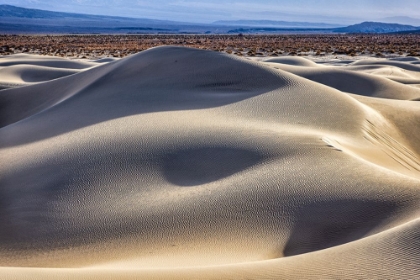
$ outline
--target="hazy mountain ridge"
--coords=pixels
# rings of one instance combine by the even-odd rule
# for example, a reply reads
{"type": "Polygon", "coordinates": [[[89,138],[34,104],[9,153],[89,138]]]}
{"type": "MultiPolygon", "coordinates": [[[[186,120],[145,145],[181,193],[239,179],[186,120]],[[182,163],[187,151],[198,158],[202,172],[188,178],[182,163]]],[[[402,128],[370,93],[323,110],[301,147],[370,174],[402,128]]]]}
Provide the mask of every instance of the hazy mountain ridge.
{"type": "Polygon", "coordinates": [[[414,27],[416,26],[398,24],[392,23],[370,22],[363,22],[363,23],[352,25],[347,27],[339,28],[334,29],[334,32],[353,33],[390,33],[406,31],[412,31],[419,30],[420,27],[414,27]]]}
{"type": "Polygon", "coordinates": [[[218,21],[208,24],[179,22],[144,18],[135,18],[95,15],[57,12],[34,9],[30,9],[8,5],[0,5],[0,33],[7,34],[22,34],[29,33],[43,34],[47,33],[76,34],[233,34],[237,33],[254,34],[279,34],[302,33],[315,33],[319,34],[335,32],[340,33],[385,33],[408,32],[416,32],[420,27],[409,25],[375,22],[365,22],[345,27],[341,27],[338,25],[322,23],[277,21],[265,20],[252,20],[218,21]]]}
{"type": "Polygon", "coordinates": [[[105,20],[122,21],[141,21],[145,23],[154,23],[152,24],[161,23],[175,23],[172,21],[159,20],[144,18],[135,18],[112,16],[108,16],[87,14],[71,13],[51,11],[38,9],[33,9],[25,8],[9,5],[0,5],[0,18],[7,17],[33,19],[69,19],[86,20],[101,21],[105,20]]]}
{"type": "MultiPolygon", "coordinates": [[[[7,5],[0,5],[0,33],[59,33],[104,34],[157,33],[175,34],[190,33],[204,33],[210,31],[206,24],[199,25],[189,23],[141,18],[134,18],[107,16],[47,11],[36,9],[29,9],[7,5]]],[[[213,31],[218,30],[213,27],[213,31]]]]}
{"type": "Polygon", "coordinates": [[[304,28],[333,28],[342,27],[345,25],[335,24],[320,23],[306,22],[301,22],[283,21],[261,20],[222,20],[213,22],[213,24],[222,25],[237,26],[241,26],[264,27],[281,27],[286,28],[284,27],[297,28],[299,27],[304,28]]]}

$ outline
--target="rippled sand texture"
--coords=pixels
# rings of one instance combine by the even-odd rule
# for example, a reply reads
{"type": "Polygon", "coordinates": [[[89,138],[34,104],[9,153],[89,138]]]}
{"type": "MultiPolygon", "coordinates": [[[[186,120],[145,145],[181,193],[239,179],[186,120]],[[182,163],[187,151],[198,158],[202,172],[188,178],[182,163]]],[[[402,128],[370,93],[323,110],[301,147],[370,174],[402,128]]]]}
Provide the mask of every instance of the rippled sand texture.
{"type": "Polygon", "coordinates": [[[157,47],[120,60],[91,62],[21,55],[0,58],[0,82],[10,89],[0,90],[0,274],[2,279],[334,279],[414,279],[420,276],[420,102],[420,60],[413,58],[315,62],[299,57],[283,57],[258,62],[214,52],[176,47],[157,47]]]}

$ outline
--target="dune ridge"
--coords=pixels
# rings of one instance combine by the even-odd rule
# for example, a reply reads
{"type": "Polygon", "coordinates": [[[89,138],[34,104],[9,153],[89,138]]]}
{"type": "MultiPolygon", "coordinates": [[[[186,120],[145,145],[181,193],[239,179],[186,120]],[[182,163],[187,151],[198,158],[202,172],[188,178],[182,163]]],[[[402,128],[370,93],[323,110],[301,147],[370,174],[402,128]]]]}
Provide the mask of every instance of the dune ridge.
{"type": "Polygon", "coordinates": [[[257,61],[204,50],[169,46],[155,48],[121,59],[88,62],[20,55],[0,59],[1,71],[10,75],[5,81],[22,81],[21,87],[0,90],[0,212],[0,273],[4,279],[276,279],[416,278],[420,272],[419,229],[420,207],[420,110],[420,89],[413,87],[418,74],[416,60],[409,59],[338,63],[325,61],[321,63],[301,57],[274,58],[257,61]],[[24,72],[41,78],[24,80],[24,72]]]}

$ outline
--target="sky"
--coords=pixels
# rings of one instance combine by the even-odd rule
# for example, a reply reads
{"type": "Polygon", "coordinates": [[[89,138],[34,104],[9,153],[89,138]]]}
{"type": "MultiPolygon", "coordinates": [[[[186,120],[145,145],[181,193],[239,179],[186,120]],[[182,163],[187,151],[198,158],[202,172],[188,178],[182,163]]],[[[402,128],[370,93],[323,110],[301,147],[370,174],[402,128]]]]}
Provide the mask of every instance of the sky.
{"type": "Polygon", "coordinates": [[[420,0],[291,0],[271,0],[259,1],[245,0],[241,1],[233,0],[215,0],[211,1],[191,0],[70,0],[63,1],[59,0],[0,0],[0,4],[6,4],[24,7],[66,12],[71,12],[91,14],[121,16],[203,23],[208,23],[220,20],[237,20],[241,19],[264,20],[276,20],[310,22],[318,22],[342,24],[353,24],[368,20],[375,20],[388,17],[403,16],[411,17],[420,19],[420,0]]]}

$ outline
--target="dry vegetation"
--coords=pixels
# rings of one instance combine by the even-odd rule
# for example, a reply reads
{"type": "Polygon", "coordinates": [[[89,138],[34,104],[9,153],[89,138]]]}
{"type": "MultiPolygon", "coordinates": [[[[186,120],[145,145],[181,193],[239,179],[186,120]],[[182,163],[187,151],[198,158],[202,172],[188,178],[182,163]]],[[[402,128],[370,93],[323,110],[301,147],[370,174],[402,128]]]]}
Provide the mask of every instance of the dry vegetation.
{"type": "Polygon", "coordinates": [[[19,35],[0,35],[0,55],[5,55],[17,53],[28,53],[66,57],[92,58],[105,56],[122,57],[153,47],[163,45],[177,45],[224,52],[242,56],[268,56],[291,55],[312,55],[321,56],[326,54],[355,56],[360,55],[371,55],[375,56],[390,55],[397,55],[420,56],[420,35],[56,35],[52,36],[44,35],[35,36],[19,35]]]}

